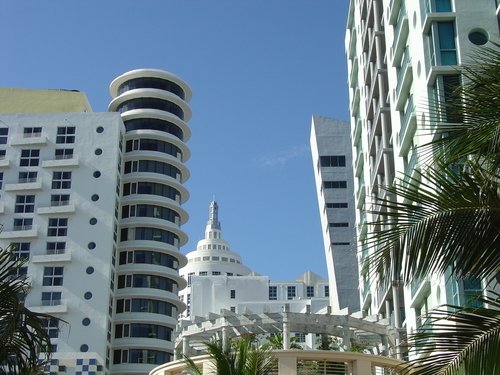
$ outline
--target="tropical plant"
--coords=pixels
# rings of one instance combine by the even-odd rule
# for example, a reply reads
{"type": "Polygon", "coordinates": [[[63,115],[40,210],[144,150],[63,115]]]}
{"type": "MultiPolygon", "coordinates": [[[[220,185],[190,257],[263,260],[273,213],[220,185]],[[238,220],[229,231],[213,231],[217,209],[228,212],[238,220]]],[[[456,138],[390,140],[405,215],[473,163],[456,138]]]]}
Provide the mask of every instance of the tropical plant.
{"type": "MultiPolygon", "coordinates": [[[[264,349],[269,349],[280,350],[284,348],[283,343],[283,336],[280,332],[276,332],[266,337],[266,342],[260,347],[264,349]]],[[[298,344],[296,343],[297,339],[297,337],[293,336],[294,337],[290,337],[289,344],[290,349],[296,349],[300,350],[303,348],[298,344]]]]}
{"type": "MultiPolygon", "coordinates": [[[[449,270],[457,279],[474,278],[485,280],[485,285],[490,287],[498,282],[495,278],[500,272],[500,60],[499,45],[494,44],[481,50],[473,57],[472,63],[461,70],[462,80],[455,89],[452,97],[442,98],[428,108],[434,140],[418,148],[424,169],[398,179],[395,185],[380,187],[388,193],[385,198],[374,198],[378,219],[370,224],[373,229],[367,237],[374,250],[368,261],[369,270],[376,273],[382,283],[391,273],[405,283],[415,282],[429,275],[442,275],[449,270]]],[[[427,319],[428,325],[424,325],[416,334],[409,337],[410,344],[419,356],[403,368],[403,372],[415,374],[459,374],[488,375],[500,372],[500,322],[499,318],[500,296],[489,290],[479,300],[483,306],[473,307],[442,306],[431,312],[427,319]]]]}
{"type": "MultiPolygon", "coordinates": [[[[276,366],[276,361],[269,349],[263,349],[258,347],[252,337],[247,336],[234,339],[228,339],[225,346],[222,341],[211,341],[205,343],[206,349],[211,361],[214,373],[218,375],[261,375],[270,374],[276,366]]],[[[191,358],[185,356],[185,361],[187,365],[189,373],[195,375],[203,375],[202,371],[191,358]]]]}
{"type": "Polygon", "coordinates": [[[54,319],[48,315],[34,313],[24,306],[22,297],[29,291],[29,283],[19,271],[24,262],[20,260],[8,249],[0,249],[0,374],[14,375],[19,374],[43,374],[43,366],[48,362],[50,355],[50,339],[43,325],[43,319],[54,319]]]}

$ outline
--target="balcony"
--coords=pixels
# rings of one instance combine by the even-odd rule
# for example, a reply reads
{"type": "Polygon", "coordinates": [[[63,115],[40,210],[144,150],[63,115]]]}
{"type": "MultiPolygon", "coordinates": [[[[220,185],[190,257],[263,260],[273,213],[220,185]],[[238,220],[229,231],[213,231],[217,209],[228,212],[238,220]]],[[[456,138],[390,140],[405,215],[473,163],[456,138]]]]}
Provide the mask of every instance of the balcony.
{"type": "Polygon", "coordinates": [[[416,123],[417,125],[415,110],[415,106],[413,102],[413,96],[410,96],[407,103],[406,109],[401,119],[401,126],[399,134],[400,153],[399,156],[403,156],[407,153],[409,145],[410,145],[416,130],[416,123]]]}
{"type": "Polygon", "coordinates": [[[360,146],[361,147],[356,147],[356,152],[355,171],[355,176],[357,177],[361,174],[363,165],[364,163],[364,155],[362,147],[360,146]]]}
{"type": "Polygon", "coordinates": [[[395,106],[397,110],[401,110],[407,98],[407,93],[409,92],[411,85],[413,81],[413,75],[412,64],[410,55],[407,50],[404,55],[398,72],[397,79],[395,106]]]}
{"type": "Polygon", "coordinates": [[[359,108],[360,95],[360,91],[359,86],[352,90],[354,91],[352,99],[350,105],[350,113],[354,116],[356,116],[358,112],[359,108]]]}
{"type": "Polygon", "coordinates": [[[351,72],[349,80],[350,86],[352,88],[356,87],[358,84],[358,68],[359,66],[358,61],[358,57],[355,57],[353,61],[352,66],[351,72]]]}
{"type": "Polygon", "coordinates": [[[62,262],[71,262],[71,251],[64,249],[58,250],[46,250],[44,253],[40,254],[35,253],[32,257],[32,263],[39,263],[62,262]]]}
{"type": "Polygon", "coordinates": [[[75,205],[69,200],[63,200],[61,201],[52,201],[50,206],[46,207],[41,207],[37,209],[37,213],[40,214],[66,213],[74,213],[75,211],[75,205]]]}
{"type": "Polygon", "coordinates": [[[79,164],[79,159],[77,155],[71,155],[71,159],[69,156],[58,158],[56,158],[52,160],[48,160],[42,161],[42,167],[47,168],[54,168],[72,166],[78,166],[79,164]]]}
{"type": "Polygon", "coordinates": [[[353,117],[353,121],[355,121],[355,125],[353,130],[352,139],[355,140],[359,138],[362,130],[362,123],[360,119],[357,119],[353,117]]]}
{"type": "Polygon", "coordinates": [[[47,137],[44,133],[38,132],[36,133],[22,134],[16,135],[11,138],[11,143],[10,141],[11,146],[35,145],[40,145],[47,144],[47,137]]]}
{"type": "Polygon", "coordinates": [[[409,31],[408,19],[405,5],[402,2],[399,12],[396,26],[394,30],[394,38],[393,43],[391,47],[391,51],[392,61],[398,61],[406,43],[409,31]]]}
{"type": "Polygon", "coordinates": [[[7,157],[6,158],[4,154],[1,158],[0,156],[0,167],[8,167],[10,163],[10,161],[7,157]]]}
{"type": "Polygon", "coordinates": [[[364,202],[365,194],[366,194],[365,189],[366,191],[364,182],[362,182],[360,183],[358,191],[356,195],[357,208],[361,208],[363,206],[364,202]]]}
{"type": "Polygon", "coordinates": [[[67,307],[67,301],[64,299],[59,299],[55,300],[42,300],[37,304],[28,307],[30,310],[37,313],[44,313],[48,314],[61,313],[66,313],[68,308],[67,307]]]}
{"type": "Polygon", "coordinates": [[[411,284],[410,283],[411,302],[410,304],[412,308],[416,307],[425,296],[429,294],[430,288],[430,282],[428,278],[413,280],[411,284]]]}
{"type": "Polygon", "coordinates": [[[9,183],[5,184],[5,191],[14,191],[41,190],[42,188],[42,180],[40,179],[34,178],[30,178],[28,179],[20,179],[19,178],[18,183],[9,183]]]}
{"type": "Polygon", "coordinates": [[[410,181],[410,178],[414,176],[415,170],[419,168],[418,154],[416,150],[414,149],[409,160],[407,165],[405,169],[405,174],[402,181],[403,187],[406,187],[410,181]]]}
{"type": "Polygon", "coordinates": [[[387,10],[389,24],[392,25],[396,24],[399,8],[400,10],[402,0],[391,0],[389,4],[388,11],[387,10]]]}
{"type": "Polygon", "coordinates": [[[11,230],[6,230],[5,226],[2,232],[0,232],[0,239],[4,239],[25,238],[30,238],[37,237],[37,227],[34,225],[24,225],[20,226],[13,226],[11,230]]]}

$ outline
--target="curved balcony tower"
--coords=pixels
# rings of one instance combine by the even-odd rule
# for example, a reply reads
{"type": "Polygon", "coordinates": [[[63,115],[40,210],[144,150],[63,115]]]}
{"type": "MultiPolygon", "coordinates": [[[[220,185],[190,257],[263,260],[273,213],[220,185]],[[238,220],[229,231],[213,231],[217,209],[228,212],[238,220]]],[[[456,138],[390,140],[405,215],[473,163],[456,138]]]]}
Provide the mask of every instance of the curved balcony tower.
{"type": "Polygon", "coordinates": [[[123,156],[121,178],[121,200],[119,218],[118,251],[116,270],[116,285],[114,297],[114,321],[111,360],[113,373],[127,374],[148,372],[156,365],[173,360],[174,334],[178,314],[186,308],[178,296],[178,291],[186,287],[186,281],[179,276],[179,269],[187,263],[186,257],[180,253],[179,248],[187,242],[187,236],[180,228],[188,219],[188,214],[181,206],[190,196],[183,184],[189,177],[189,171],[184,163],[190,156],[190,151],[186,144],[191,134],[187,123],[192,115],[187,103],[191,97],[191,90],[183,80],[168,72],[155,69],[138,69],[122,74],[111,83],[110,92],[113,99],[109,105],[109,111],[120,112],[126,131],[123,141],[123,156]]]}

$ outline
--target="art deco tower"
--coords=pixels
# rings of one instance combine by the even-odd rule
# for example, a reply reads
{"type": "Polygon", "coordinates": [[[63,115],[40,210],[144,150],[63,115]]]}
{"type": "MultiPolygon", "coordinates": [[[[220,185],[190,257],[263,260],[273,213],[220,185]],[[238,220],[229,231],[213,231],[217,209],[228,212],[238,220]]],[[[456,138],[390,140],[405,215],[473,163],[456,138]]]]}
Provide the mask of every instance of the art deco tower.
{"type": "Polygon", "coordinates": [[[184,311],[185,305],[178,299],[178,291],[186,287],[186,282],[179,276],[178,269],[186,264],[186,257],[179,252],[179,247],[187,243],[187,237],[180,226],[187,221],[188,215],[181,206],[188,198],[188,192],[183,185],[190,173],[184,164],[191,154],[186,144],[191,135],[187,122],[191,116],[191,111],[187,103],[191,96],[191,90],[185,82],[171,73],[153,69],[139,69],[125,73],[114,80],[109,87],[112,99],[108,109],[120,113],[125,126],[125,133],[123,141],[123,167],[121,183],[121,200],[120,204],[117,265],[117,286],[114,297],[113,358],[112,372],[127,373],[144,372],[144,364],[156,365],[171,360],[173,351],[173,335],[178,313],[184,311]]]}

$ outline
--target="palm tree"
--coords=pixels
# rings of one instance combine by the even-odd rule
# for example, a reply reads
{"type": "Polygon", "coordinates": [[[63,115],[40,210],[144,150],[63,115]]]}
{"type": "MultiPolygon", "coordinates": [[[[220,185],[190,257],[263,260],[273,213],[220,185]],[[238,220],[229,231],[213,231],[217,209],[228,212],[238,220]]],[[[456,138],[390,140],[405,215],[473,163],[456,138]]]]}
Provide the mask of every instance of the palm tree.
{"type": "MultiPolygon", "coordinates": [[[[418,148],[428,169],[399,179],[395,185],[381,188],[387,191],[385,199],[376,198],[379,218],[370,225],[373,229],[369,236],[369,243],[375,250],[369,260],[369,270],[378,274],[381,281],[390,276],[389,272],[396,272],[403,282],[409,283],[430,275],[442,275],[449,269],[458,279],[479,278],[490,288],[497,283],[500,270],[500,60],[499,44],[478,51],[471,64],[461,70],[463,82],[457,86],[451,99],[441,100],[429,108],[432,128],[436,135],[433,142],[418,148]]],[[[500,372],[500,295],[489,291],[477,301],[483,305],[474,307],[442,306],[435,310],[427,317],[429,325],[410,337],[410,345],[422,356],[409,362],[402,372],[416,374],[491,374],[500,372]]]]}
{"type": "MultiPolygon", "coordinates": [[[[221,341],[213,341],[205,343],[207,353],[209,354],[215,374],[220,375],[261,375],[270,374],[276,366],[276,362],[270,350],[257,347],[252,337],[246,336],[237,339],[229,340],[225,346],[221,341]]],[[[189,373],[195,375],[202,375],[202,371],[194,362],[191,358],[185,357],[186,365],[187,363],[189,373]]]]}
{"type": "Polygon", "coordinates": [[[24,276],[18,273],[24,262],[20,260],[8,249],[0,249],[0,374],[7,374],[11,375],[20,374],[43,374],[43,366],[48,362],[50,355],[50,339],[43,325],[43,319],[52,319],[54,318],[44,314],[38,314],[31,311],[24,306],[23,297],[29,290],[29,283],[24,276]]]}

